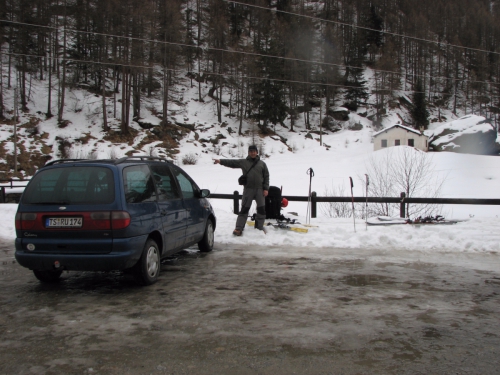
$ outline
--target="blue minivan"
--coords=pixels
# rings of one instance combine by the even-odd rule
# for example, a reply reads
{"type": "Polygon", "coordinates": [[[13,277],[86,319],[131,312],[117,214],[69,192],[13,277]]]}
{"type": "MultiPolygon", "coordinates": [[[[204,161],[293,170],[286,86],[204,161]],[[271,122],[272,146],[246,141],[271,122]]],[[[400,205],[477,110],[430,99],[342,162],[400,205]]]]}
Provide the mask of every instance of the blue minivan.
{"type": "Polygon", "coordinates": [[[65,159],[49,162],[36,173],[27,186],[21,198],[15,220],[16,231],[15,256],[19,264],[32,270],[41,282],[57,282],[63,271],[102,271],[123,270],[132,271],[143,285],[150,285],[158,280],[161,259],[190,246],[197,244],[200,251],[209,252],[213,249],[216,218],[208,198],[209,190],[199,188],[189,175],[179,167],[164,159],[146,156],[134,156],[113,160],[95,160],[65,159]]]}

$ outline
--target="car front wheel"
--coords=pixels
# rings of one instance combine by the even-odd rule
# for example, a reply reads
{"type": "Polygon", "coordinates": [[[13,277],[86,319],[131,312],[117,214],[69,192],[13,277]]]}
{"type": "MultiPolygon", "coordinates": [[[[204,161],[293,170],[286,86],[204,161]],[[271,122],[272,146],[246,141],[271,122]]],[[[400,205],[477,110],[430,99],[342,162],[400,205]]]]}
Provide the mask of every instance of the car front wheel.
{"type": "Polygon", "coordinates": [[[63,271],[61,270],[33,270],[33,272],[37,279],[42,282],[49,283],[53,283],[58,282],[61,275],[63,271]]]}
{"type": "Polygon", "coordinates": [[[149,239],[146,243],[141,257],[138,262],[136,266],[136,276],[139,282],[140,282],[144,285],[150,285],[154,284],[157,280],[159,276],[160,270],[160,254],[159,249],[157,244],[153,239],[149,239]]]}
{"type": "Polygon", "coordinates": [[[212,220],[208,219],[203,238],[199,243],[198,241],[198,247],[201,252],[208,252],[212,251],[214,243],[214,226],[212,220]]]}

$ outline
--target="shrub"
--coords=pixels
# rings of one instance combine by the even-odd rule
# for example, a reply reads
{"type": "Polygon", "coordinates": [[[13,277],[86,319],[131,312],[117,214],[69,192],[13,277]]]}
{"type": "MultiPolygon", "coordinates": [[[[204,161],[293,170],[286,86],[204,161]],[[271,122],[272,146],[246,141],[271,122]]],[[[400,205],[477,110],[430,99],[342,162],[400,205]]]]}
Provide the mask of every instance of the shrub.
{"type": "Polygon", "coordinates": [[[186,165],[194,165],[197,163],[198,159],[198,155],[197,155],[193,153],[191,153],[184,155],[184,157],[182,159],[183,164],[186,165]]]}

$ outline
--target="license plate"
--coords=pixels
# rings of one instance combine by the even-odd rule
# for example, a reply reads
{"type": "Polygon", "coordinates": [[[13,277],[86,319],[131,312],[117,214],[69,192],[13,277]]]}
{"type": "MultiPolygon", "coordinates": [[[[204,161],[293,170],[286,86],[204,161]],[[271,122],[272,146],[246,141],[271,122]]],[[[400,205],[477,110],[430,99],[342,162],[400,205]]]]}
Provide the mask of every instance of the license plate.
{"type": "Polygon", "coordinates": [[[84,218],[78,217],[63,217],[59,218],[47,218],[46,221],[46,227],[51,228],[77,228],[82,227],[83,219],[84,218]]]}

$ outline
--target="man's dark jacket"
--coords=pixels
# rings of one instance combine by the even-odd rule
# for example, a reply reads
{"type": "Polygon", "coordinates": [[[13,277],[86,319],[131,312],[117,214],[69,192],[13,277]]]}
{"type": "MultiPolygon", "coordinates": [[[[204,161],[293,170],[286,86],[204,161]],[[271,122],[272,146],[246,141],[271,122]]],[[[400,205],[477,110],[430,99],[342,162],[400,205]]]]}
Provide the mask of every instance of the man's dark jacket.
{"type": "Polygon", "coordinates": [[[261,160],[258,155],[254,160],[249,156],[245,159],[221,159],[220,162],[221,165],[231,168],[240,168],[244,175],[249,169],[250,171],[247,175],[247,183],[244,188],[251,188],[256,189],[261,188],[264,190],[269,190],[269,172],[266,164],[261,160]],[[256,165],[250,170],[255,160],[257,160],[256,165]]]}

